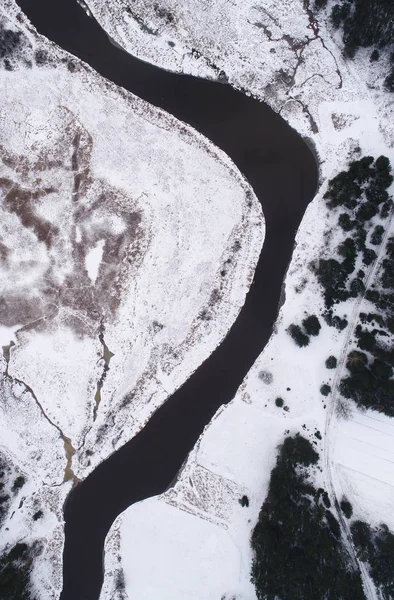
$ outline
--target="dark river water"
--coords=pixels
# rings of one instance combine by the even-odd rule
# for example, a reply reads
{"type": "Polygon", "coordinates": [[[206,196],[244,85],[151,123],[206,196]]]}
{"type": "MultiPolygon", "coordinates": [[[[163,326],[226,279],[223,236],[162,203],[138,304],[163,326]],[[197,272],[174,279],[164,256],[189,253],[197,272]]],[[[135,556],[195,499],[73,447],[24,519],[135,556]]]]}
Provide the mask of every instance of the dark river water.
{"type": "Polygon", "coordinates": [[[307,206],[315,193],[317,182],[317,166],[311,151],[297,133],[266,105],[242,94],[225,84],[167,72],[137,59],[113,45],[94,19],[88,17],[75,0],[19,0],[19,4],[40,33],[91,65],[99,74],[191,125],[210,139],[229,155],[251,184],[262,206],[266,222],[266,237],[256,270],[254,280],[243,308],[223,342],[177,392],[155,413],[142,431],[95,469],[90,476],[71,493],[65,507],[65,532],[63,600],[97,600],[103,580],[103,547],[106,534],[117,515],[133,503],[165,491],[175,479],[184,461],[206,425],[220,406],[230,401],[250,368],[268,341],[277,313],[283,279],[291,257],[295,234],[307,206]]]}

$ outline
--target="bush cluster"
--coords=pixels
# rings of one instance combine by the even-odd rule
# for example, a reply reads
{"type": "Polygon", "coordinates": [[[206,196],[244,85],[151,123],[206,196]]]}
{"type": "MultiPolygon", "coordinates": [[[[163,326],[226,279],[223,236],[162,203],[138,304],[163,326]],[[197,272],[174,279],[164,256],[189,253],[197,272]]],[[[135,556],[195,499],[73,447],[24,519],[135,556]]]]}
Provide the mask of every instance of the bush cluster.
{"type": "Polygon", "coordinates": [[[351,531],[354,544],[356,548],[359,559],[367,564],[367,568],[382,597],[387,599],[394,598],[394,570],[393,566],[394,548],[394,536],[384,524],[377,528],[373,528],[365,522],[359,521],[354,521],[351,526],[351,531]]]}
{"type": "MultiPolygon", "coordinates": [[[[367,232],[366,227],[370,227],[370,221],[379,213],[382,218],[388,216],[392,202],[387,192],[387,188],[392,184],[391,166],[387,157],[381,156],[374,161],[373,157],[367,156],[355,161],[351,162],[347,170],[340,173],[330,181],[325,196],[328,207],[332,209],[340,207],[342,211],[338,217],[338,224],[348,235],[338,246],[336,250],[338,256],[320,260],[316,267],[316,276],[324,291],[325,304],[327,309],[332,308],[335,304],[364,293],[365,289],[363,280],[365,273],[361,270],[355,273],[356,259],[359,255],[366,266],[370,266],[377,256],[374,248],[367,246],[367,232]]],[[[370,244],[377,247],[382,241],[384,229],[382,225],[376,225],[370,236],[370,244]]],[[[324,317],[329,324],[341,328],[342,322],[333,322],[333,315],[328,314],[324,317]]]]}
{"type": "Polygon", "coordinates": [[[316,336],[319,334],[321,327],[319,320],[315,315],[311,315],[302,320],[302,328],[298,325],[292,324],[289,326],[287,331],[299,347],[304,347],[308,345],[310,341],[310,336],[316,336]]]}
{"type": "Polygon", "coordinates": [[[348,353],[346,365],[348,373],[340,382],[340,391],[344,397],[354,400],[358,406],[383,412],[389,416],[394,416],[394,382],[393,378],[394,366],[394,345],[393,341],[394,331],[394,238],[389,238],[386,248],[386,254],[382,264],[380,279],[375,282],[375,286],[379,286],[381,290],[375,289],[367,290],[365,298],[375,305],[377,312],[359,313],[359,322],[355,329],[358,349],[348,353]]]}
{"type": "Polygon", "coordinates": [[[17,32],[6,28],[2,22],[0,22],[0,60],[3,64],[4,68],[8,70],[13,70],[13,60],[15,56],[19,51],[22,44],[22,36],[21,32],[17,32]]]}
{"type": "Polygon", "coordinates": [[[298,597],[307,600],[330,598],[346,600],[360,600],[364,599],[361,581],[358,572],[354,570],[340,536],[339,524],[334,516],[324,503],[323,496],[329,501],[327,494],[321,489],[316,490],[309,481],[307,467],[317,463],[318,455],[308,440],[298,435],[286,438],[279,451],[276,465],[271,474],[268,496],[260,512],[258,522],[253,532],[252,543],[254,554],[252,569],[252,580],[255,585],[258,600],[269,599],[293,600],[298,597]]]}
{"type": "Polygon", "coordinates": [[[31,594],[30,583],[30,574],[33,555],[33,549],[24,543],[19,543],[0,557],[0,587],[2,600],[35,600],[31,594]]]}
{"type": "MultiPolygon", "coordinates": [[[[353,58],[359,47],[374,47],[370,59],[375,62],[379,59],[383,48],[393,48],[394,40],[394,4],[389,0],[345,0],[333,6],[331,14],[331,21],[335,28],[342,28],[344,46],[346,56],[353,58]]],[[[385,80],[385,86],[388,91],[394,91],[394,65],[385,80]]]]}
{"type": "Polygon", "coordinates": [[[361,351],[353,351],[348,355],[346,365],[349,374],[340,381],[340,392],[346,398],[354,400],[358,406],[383,412],[389,416],[394,416],[394,382],[392,378],[394,363],[394,350],[382,347],[376,340],[375,335],[371,332],[360,330],[359,335],[359,347],[371,354],[373,358],[369,359],[366,353],[361,351]]]}
{"type": "Polygon", "coordinates": [[[310,340],[308,336],[304,334],[300,326],[293,324],[291,324],[288,328],[288,330],[287,330],[289,334],[293,339],[299,347],[304,347],[308,345],[310,340]]]}

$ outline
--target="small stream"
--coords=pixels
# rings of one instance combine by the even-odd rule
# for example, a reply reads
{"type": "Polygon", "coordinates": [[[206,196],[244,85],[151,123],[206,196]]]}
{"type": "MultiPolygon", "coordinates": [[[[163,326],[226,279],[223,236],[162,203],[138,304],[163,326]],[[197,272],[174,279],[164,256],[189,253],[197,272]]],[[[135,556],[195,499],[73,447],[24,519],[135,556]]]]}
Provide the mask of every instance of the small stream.
{"type": "Polygon", "coordinates": [[[168,72],[137,59],[110,42],[108,37],[94,19],[87,16],[76,0],[17,0],[20,6],[40,33],[87,63],[101,75],[194,127],[227,153],[251,184],[262,206],[266,222],[266,239],[256,268],[254,280],[241,312],[222,343],[185,383],[154,414],[144,429],[129,442],[98,466],[87,479],[72,491],[65,506],[65,532],[63,600],[98,600],[103,578],[103,549],[106,534],[116,517],[131,504],[163,492],[170,486],[204,428],[221,405],[231,401],[242,381],[269,339],[277,313],[283,279],[292,254],[295,234],[308,204],[314,196],[317,184],[317,167],[312,152],[296,132],[265,104],[245,95],[226,84],[168,72]]]}

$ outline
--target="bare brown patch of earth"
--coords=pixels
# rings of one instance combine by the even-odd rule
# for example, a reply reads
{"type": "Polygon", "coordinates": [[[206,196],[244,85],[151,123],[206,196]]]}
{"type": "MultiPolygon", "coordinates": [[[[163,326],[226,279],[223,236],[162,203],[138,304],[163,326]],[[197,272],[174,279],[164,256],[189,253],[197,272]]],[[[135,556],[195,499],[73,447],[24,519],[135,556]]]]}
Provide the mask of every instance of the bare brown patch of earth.
{"type": "Polygon", "coordinates": [[[1,146],[0,153],[3,169],[0,162],[0,201],[4,211],[19,218],[14,231],[8,233],[8,237],[0,241],[0,257],[2,268],[14,278],[15,265],[20,272],[18,285],[11,287],[0,296],[0,323],[9,327],[22,323],[26,329],[45,330],[54,316],[62,309],[62,322],[80,335],[97,335],[102,317],[107,322],[113,319],[119,307],[127,278],[139,265],[143,258],[146,232],[143,227],[142,214],[133,198],[94,176],[91,171],[92,137],[67,108],[59,107],[57,118],[63,125],[62,131],[58,132],[58,143],[42,147],[34,153],[18,155],[1,146]],[[32,243],[31,258],[15,263],[14,251],[23,228],[30,231],[36,238],[32,243]],[[103,253],[95,282],[90,279],[86,264],[86,256],[99,242],[103,242],[103,253]],[[38,275],[33,285],[21,284],[21,272],[36,268],[38,275]],[[59,206],[67,209],[67,223],[59,219],[59,206]],[[42,264],[36,258],[41,252],[44,244],[47,262],[42,264]],[[69,192],[65,198],[65,189],[69,192]]]}

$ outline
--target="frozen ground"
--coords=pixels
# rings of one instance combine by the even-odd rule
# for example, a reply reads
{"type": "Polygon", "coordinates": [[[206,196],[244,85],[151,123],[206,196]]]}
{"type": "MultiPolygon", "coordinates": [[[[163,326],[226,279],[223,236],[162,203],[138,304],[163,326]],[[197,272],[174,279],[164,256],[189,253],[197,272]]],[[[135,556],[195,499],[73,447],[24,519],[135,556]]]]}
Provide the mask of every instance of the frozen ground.
{"type": "Polygon", "coordinates": [[[97,464],[136,433],[153,412],[217,346],[236,317],[251,281],[264,237],[264,223],[260,206],[255,197],[247,204],[250,187],[225,154],[187,126],[100,78],[89,68],[36,34],[12,0],[5,0],[0,9],[0,18],[5,28],[22,32],[23,48],[13,60],[13,70],[1,69],[0,144],[1,149],[0,180],[2,209],[0,278],[3,296],[0,305],[2,357],[0,441],[7,460],[25,475],[27,482],[13,498],[8,520],[3,525],[0,552],[19,541],[41,540],[45,549],[34,565],[34,579],[40,599],[57,598],[61,587],[62,505],[71,485],[70,481],[85,477],[97,464]],[[225,277],[219,275],[227,259],[232,258],[225,277]],[[32,515],[40,508],[45,516],[33,522],[32,515]]]}
{"type": "MultiPolygon", "coordinates": [[[[41,539],[45,550],[35,565],[34,580],[42,600],[58,598],[61,583],[62,503],[71,485],[66,479],[85,476],[101,460],[132,436],[153,411],[218,344],[241,307],[262,241],[264,224],[256,202],[249,213],[244,200],[247,185],[225,156],[215,148],[213,159],[204,150],[213,146],[174,119],[108,84],[75,59],[55,48],[25,24],[12,0],[6,0],[0,11],[9,28],[23,30],[29,45],[26,51],[29,60],[35,50],[46,50],[51,58],[46,65],[0,72],[4,103],[0,108],[2,157],[1,177],[13,182],[3,194],[29,192],[28,228],[22,226],[27,214],[4,210],[2,225],[8,259],[0,275],[9,305],[1,306],[1,343],[5,346],[0,428],[3,451],[29,479],[12,500],[14,516],[0,547],[22,540],[41,539]],[[218,274],[236,239],[244,240],[217,306],[209,306],[211,292],[218,284],[218,274]],[[210,322],[199,319],[202,308],[213,312],[210,322]],[[33,523],[32,514],[40,507],[45,515],[33,523]],[[120,270],[114,268],[113,254],[122,260],[120,270]],[[10,306],[19,308],[10,319],[10,306]]],[[[361,443],[370,416],[354,412],[346,423],[335,415],[332,397],[323,398],[318,391],[323,382],[332,384],[336,375],[323,365],[329,354],[340,355],[349,335],[326,326],[307,348],[298,349],[285,331],[288,325],[322,309],[321,293],[307,265],[336,245],[337,234],[322,199],[326,180],[340,170],[358,146],[362,154],[387,155],[394,163],[392,99],[381,91],[381,77],[364,54],[353,63],[343,62],[338,45],[322,18],[318,28],[301,2],[266,3],[258,8],[248,2],[161,3],[161,13],[152,2],[129,2],[107,3],[91,0],[88,4],[112,37],[132,52],[165,67],[215,78],[222,69],[230,81],[269,103],[318,149],[322,188],[304,216],[286,281],[286,297],[271,341],[246,378],[232,403],[216,415],[189,459],[176,485],[164,495],[133,506],[118,518],[106,542],[106,577],[101,600],[132,599],[255,600],[255,593],[249,579],[251,555],[249,537],[266,492],[278,444],[287,432],[302,431],[331,462],[336,486],[348,496],[360,518],[392,524],[393,474],[390,468],[390,421],[377,416],[369,446],[361,443]],[[325,431],[327,414],[331,414],[328,444],[314,435],[325,431]],[[284,398],[285,410],[274,405],[277,396],[284,398]],[[116,14],[104,11],[103,6],[115,8],[116,14]],[[249,507],[238,501],[246,494],[249,507]]],[[[348,316],[358,309],[349,302],[342,309],[348,316]]]]}
{"type": "MultiPolygon", "coordinates": [[[[251,600],[256,598],[250,582],[250,535],[266,493],[277,446],[287,432],[301,431],[311,439],[322,456],[322,486],[334,486],[339,499],[344,493],[353,505],[355,516],[374,524],[385,522],[393,528],[394,488],[392,426],[390,418],[350,409],[346,420],[339,416],[337,395],[323,397],[319,390],[323,382],[335,386],[340,371],[326,370],[325,359],[332,354],[340,358],[350,343],[352,324],[341,333],[322,322],[322,330],[307,348],[298,349],[285,330],[291,322],[299,323],[307,314],[320,314],[323,307],[321,292],[308,265],[321,255],[329,256],[339,240],[335,222],[322,200],[327,180],[344,168],[348,159],[370,154],[394,159],[393,100],[382,89],[384,66],[369,63],[369,51],[360,51],[354,63],[342,59],[340,37],[330,29],[322,12],[318,22],[312,18],[308,2],[251,3],[238,0],[193,3],[168,0],[160,3],[124,0],[111,6],[101,0],[88,0],[89,8],[114,40],[135,55],[166,68],[215,78],[224,72],[229,81],[268,103],[316,146],[321,170],[321,187],[303,220],[285,283],[286,300],[281,310],[272,339],[249,373],[232,403],[216,415],[200,440],[174,488],[162,496],[129,508],[117,519],[106,542],[106,579],[100,600],[123,598],[151,600],[161,597],[182,600],[186,598],[251,600]],[[201,531],[207,521],[211,526],[206,532],[207,546],[201,543],[201,531]],[[275,405],[275,397],[284,398],[285,410],[275,405]],[[238,501],[247,494],[250,507],[242,507],[238,501]],[[227,563],[238,572],[228,575],[227,563]],[[194,565],[201,564],[199,580],[194,565]],[[188,593],[184,588],[185,577],[189,584],[188,593]],[[367,429],[372,418],[374,430],[367,429]]],[[[352,300],[341,305],[342,315],[356,318],[361,306],[352,300]]]]}

